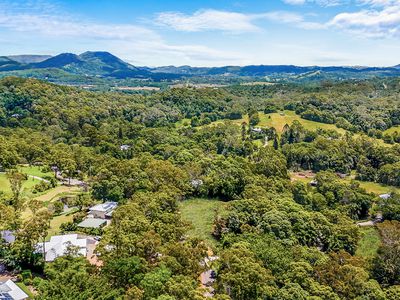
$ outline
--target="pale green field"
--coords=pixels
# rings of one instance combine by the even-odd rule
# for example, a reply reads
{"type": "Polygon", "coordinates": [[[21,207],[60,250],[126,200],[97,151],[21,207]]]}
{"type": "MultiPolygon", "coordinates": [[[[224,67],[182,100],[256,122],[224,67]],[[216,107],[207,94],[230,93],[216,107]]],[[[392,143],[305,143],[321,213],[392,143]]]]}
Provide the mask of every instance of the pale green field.
{"type": "Polygon", "coordinates": [[[395,191],[396,193],[400,193],[400,189],[396,187],[390,186],[386,186],[378,183],[372,182],[368,182],[356,181],[359,182],[361,187],[363,188],[368,192],[373,193],[378,195],[386,193],[391,193],[389,192],[395,191]]]}
{"type": "Polygon", "coordinates": [[[200,198],[195,198],[180,202],[180,210],[182,214],[182,218],[187,221],[191,222],[193,228],[188,232],[189,236],[196,237],[209,242],[213,246],[215,243],[215,239],[212,237],[211,232],[213,228],[213,222],[215,214],[215,210],[219,208],[220,214],[224,214],[227,204],[228,203],[222,201],[200,198]]]}
{"type": "MultiPolygon", "coordinates": [[[[376,194],[377,195],[383,194],[385,193],[389,193],[393,191],[399,193],[400,193],[400,188],[392,186],[388,186],[380,184],[381,183],[354,180],[358,183],[359,183],[361,188],[364,188],[367,192],[376,194]]],[[[312,178],[304,178],[296,176],[294,172],[293,174],[292,172],[291,177],[293,181],[300,181],[305,183],[309,183],[314,179],[312,178]]],[[[350,183],[351,179],[351,177],[349,176],[342,180],[347,183],[350,183]]]]}
{"type": "MultiPolygon", "coordinates": [[[[279,134],[282,133],[283,129],[286,124],[291,125],[295,119],[296,120],[299,121],[306,129],[311,130],[315,130],[319,128],[327,130],[335,130],[343,135],[346,131],[346,130],[337,127],[333,124],[327,124],[303,119],[293,111],[285,111],[282,113],[277,113],[265,114],[259,111],[260,123],[256,125],[259,127],[274,127],[279,134]]],[[[248,117],[247,115],[242,118],[235,120],[219,120],[214,122],[206,126],[212,126],[217,124],[221,124],[225,122],[230,122],[234,124],[240,125],[244,122],[249,123],[248,117]]],[[[184,123],[190,124],[190,119],[185,119],[176,123],[177,128],[182,127],[184,123]]]]}
{"type": "Polygon", "coordinates": [[[19,166],[18,169],[21,172],[30,175],[40,177],[50,176],[54,176],[53,172],[46,172],[42,171],[42,168],[38,166],[19,166]]]}
{"type": "Polygon", "coordinates": [[[278,133],[282,133],[283,129],[286,124],[290,125],[296,120],[300,122],[307,130],[315,130],[319,128],[326,130],[334,130],[342,134],[346,133],[346,130],[337,127],[333,124],[327,124],[303,119],[293,111],[285,111],[282,113],[273,113],[269,114],[259,113],[260,119],[260,123],[256,126],[265,127],[274,127],[278,133]]]}
{"type": "Polygon", "coordinates": [[[400,132],[400,126],[395,126],[393,127],[392,127],[384,131],[384,133],[388,133],[391,134],[395,132],[396,130],[399,134],[400,132]]]}
{"type": "Polygon", "coordinates": [[[375,227],[361,227],[360,230],[362,236],[358,244],[358,249],[357,247],[356,254],[357,256],[361,256],[365,258],[371,258],[375,256],[379,247],[381,243],[380,237],[378,231],[375,227]]]}
{"type": "Polygon", "coordinates": [[[56,235],[60,233],[60,225],[63,223],[68,222],[72,222],[73,220],[73,214],[69,214],[67,215],[60,215],[53,218],[50,222],[50,229],[48,230],[48,234],[46,238],[47,240],[50,239],[51,236],[56,235]]]}
{"type": "MultiPolygon", "coordinates": [[[[5,192],[3,193],[10,194],[11,192],[10,185],[7,177],[5,173],[1,173],[0,176],[0,191],[5,192]]],[[[34,186],[40,182],[40,180],[32,178],[28,178],[23,184],[23,194],[27,194],[33,186],[34,186]]]]}

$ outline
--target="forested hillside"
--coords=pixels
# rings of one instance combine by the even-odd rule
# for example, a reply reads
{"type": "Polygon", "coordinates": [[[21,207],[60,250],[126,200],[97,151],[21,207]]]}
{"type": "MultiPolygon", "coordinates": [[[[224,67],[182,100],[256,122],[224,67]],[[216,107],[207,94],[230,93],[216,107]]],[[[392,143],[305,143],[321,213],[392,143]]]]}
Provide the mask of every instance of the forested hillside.
{"type": "Polygon", "coordinates": [[[217,300],[280,299],[400,299],[400,128],[400,80],[396,79],[313,84],[235,85],[222,88],[173,88],[147,95],[136,95],[112,92],[91,92],[71,87],[54,85],[36,80],[8,77],[0,80],[0,232],[13,232],[16,241],[8,242],[0,237],[0,263],[29,287],[34,299],[83,299],[190,300],[212,298],[217,300]],[[84,234],[96,237],[95,261],[86,259],[73,247],[52,262],[45,262],[35,245],[49,240],[51,235],[68,233],[84,234]],[[90,206],[112,200],[118,204],[108,225],[93,229],[78,227],[90,206]],[[62,179],[66,189],[57,197],[47,194],[59,188],[62,179]],[[206,208],[191,207],[191,201],[206,208]],[[81,188],[71,189],[72,181],[81,188]],[[74,210],[63,211],[65,204],[74,210]],[[282,127],[274,126],[279,118],[282,127]],[[366,187],[380,187],[377,191],[366,187]]]}

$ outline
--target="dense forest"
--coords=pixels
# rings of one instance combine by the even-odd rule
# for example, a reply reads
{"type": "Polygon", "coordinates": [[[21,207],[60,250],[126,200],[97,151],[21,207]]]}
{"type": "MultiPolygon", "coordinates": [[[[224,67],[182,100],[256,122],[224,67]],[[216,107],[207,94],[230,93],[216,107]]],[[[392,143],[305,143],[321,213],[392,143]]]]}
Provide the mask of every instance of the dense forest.
{"type": "Polygon", "coordinates": [[[0,171],[8,180],[10,192],[0,190],[0,231],[13,231],[16,240],[9,244],[0,238],[0,263],[32,289],[34,299],[89,299],[182,300],[214,298],[218,300],[277,299],[326,299],[389,300],[400,299],[400,128],[400,80],[396,78],[359,81],[327,82],[308,84],[235,85],[219,88],[172,88],[146,95],[111,92],[95,92],[28,79],[9,77],[0,80],[0,171]],[[95,250],[100,263],[95,266],[71,247],[68,252],[47,264],[34,247],[47,238],[55,217],[60,214],[60,204],[40,201],[23,193],[23,187],[29,179],[20,166],[38,166],[50,176],[35,185],[34,190],[40,193],[50,190],[58,184],[52,173],[84,182],[86,187],[71,200],[78,209],[71,220],[61,223],[55,234],[77,232],[97,236],[100,240],[95,250]],[[194,198],[207,202],[218,200],[221,206],[211,212],[213,225],[207,228],[211,238],[206,240],[192,234],[193,225],[182,215],[181,204],[194,198]],[[118,203],[110,224],[102,229],[82,230],[77,227],[91,205],[111,200],[118,203]],[[371,221],[379,240],[373,255],[360,255],[360,244],[365,234],[359,223],[371,221]],[[287,117],[289,111],[296,119],[279,127],[265,126],[274,116],[287,117]],[[362,185],[366,182],[388,188],[384,196],[370,191],[362,185]],[[200,285],[199,277],[211,267],[213,280],[207,285],[200,285]],[[294,179],[303,172],[313,173],[312,182],[294,179]]]}

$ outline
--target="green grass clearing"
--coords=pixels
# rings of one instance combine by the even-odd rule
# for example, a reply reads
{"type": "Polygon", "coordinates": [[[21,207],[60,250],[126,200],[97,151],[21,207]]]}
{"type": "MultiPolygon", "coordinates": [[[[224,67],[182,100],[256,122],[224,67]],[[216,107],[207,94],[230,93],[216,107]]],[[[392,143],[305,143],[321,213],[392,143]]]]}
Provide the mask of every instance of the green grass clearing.
{"type": "MultiPolygon", "coordinates": [[[[400,193],[400,188],[392,186],[387,186],[379,183],[373,182],[361,181],[355,180],[355,182],[359,183],[360,187],[365,189],[368,193],[373,193],[377,195],[393,192],[400,193]]],[[[307,184],[311,182],[314,179],[311,177],[306,178],[304,177],[300,177],[295,174],[297,173],[292,173],[290,174],[292,181],[300,181],[307,184]]],[[[349,184],[353,176],[349,176],[344,179],[341,180],[349,184]]]]}
{"type": "MultiPolygon", "coordinates": [[[[7,194],[11,194],[12,191],[11,190],[9,181],[6,174],[4,173],[0,173],[0,191],[1,191],[7,194]]],[[[33,187],[34,186],[40,182],[40,180],[32,178],[28,178],[27,180],[23,182],[22,188],[23,188],[22,194],[25,195],[27,195],[33,187]]]]}
{"type": "Polygon", "coordinates": [[[337,127],[333,124],[327,124],[303,119],[293,111],[286,110],[281,113],[273,113],[269,114],[259,113],[260,123],[256,126],[265,127],[274,127],[280,135],[282,133],[283,129],[286,124],[290,125],[296,120],[300,122],[303,125],[305,129],[310,130],[315,130],[319,128],[327,130],[334,130],[342,134],[346,133],[346,130],[337,127]]]}
{"type": "MultiPolygon", "coordinates": [[[[274,113],[266,114],[263,112],[259,112],[260,122],[255,127],[274,127],[280,135],[282,133],[283,129],[286,124],[291,125],[295,119],[298,121],[308,130],[315,130],[319,128],[327,130],[334,130],[342,134],[346,133],[346,130],[339,128],[333,124],[328,124],[307,120],[303,119],[293,111],[284,110],[286,111],[279,113],[274,113]]],[[[213,122],[209,125],[205,126],[211,126],[224,123],[225,121],[231,122],[234,124],[240,125],[244,122],[249,123],[248,117],[246,114],[243,118],[235,120],[220,120],[213,122]]],[[[189,122],[190,125],[190,119],[185,119],[176,123],[176,127],[182,127],[184,122],[189,122]]]]}
{"type": "MultiPolygon", "coordinates": [[[[365,189],[367,192],[376,194],[377,195],[393,192],[392,191],[399,193],[400,191],[400,189],[396,187],[392,186],[388,186],[378,183],[374,182],[360,181],[356,180],[356,182],[360,184],[360,187],[365,189]]],[[[350,183],[350,178],[348,178],[344,180],[350,183]]]]}
{"type": "Polygon", "coordinates": [[[51,172],[45,172],[43,171],[43,167],[35,166],[30,166],[22,165],[24,166],[19,166],[18,169],[20,172],[33,176],[42,177],[49,176],[53,176],[55,175],[51,172]]]}
{"type": "Polygon", "coordinates": [[[362,235],[357,247],[356,255],[359,256],[366,258],[371,258],[375,256],[379,247],[381,243],[380,237],[378,231],[375,227],[361,227],[360,230],[362,235]]]}
{"type": "Polygon", "coordinates": [[[396,130],[399,134],[400,132],[400,126],[394,126],[384,131],[385,135],[386,133],[390,134],[394,133],[396,130]]]}
{"type": "Polygon", "coordinates": [[[196,198],[183,201],[180,204],[180,210],[182,214],[183,219],[192,223],[193,227],[188,234],[193,237],[197,237],[206,241],[213,245],[217,242],[215,240],[212,236],[211,233],[216,209],[219,209],[221,214],[224,213],[228,203],[222,201],[207,199],[196,198]]]}
{"type": "Polygon", "coordinates": [[[57,197],[70,195],[71,194],[75,194],[80,192],[82,190],[78,187],[74,187],[76,186],[71,187],[67,186],[58,186],[54,188],[47,191],[43,194],[33,198],[43,202],[48,202],[53,200],[57,197]]]}
{"type": "Polygon", "coordinates": [[[53,218],[50,222],[50,229],[48,230],[48,234],[46,238],[46,240],[49,240],[51,236],[56,235],[60,233],[60,225],[63,223],[68,222],[72,222],[73,220],[73,214],[66,214],[64,215],[60,215],[53,218]]]}

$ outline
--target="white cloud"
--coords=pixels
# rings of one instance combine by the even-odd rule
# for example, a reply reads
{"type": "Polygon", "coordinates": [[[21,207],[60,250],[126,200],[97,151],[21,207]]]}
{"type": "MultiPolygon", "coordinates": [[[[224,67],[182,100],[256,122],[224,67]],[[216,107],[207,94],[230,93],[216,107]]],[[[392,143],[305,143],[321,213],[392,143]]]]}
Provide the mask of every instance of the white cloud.
{"type": "Polygon", "coordinates": [[[306,0],[283,0],[283,2],[284,2],[291,5],[301,5],[305,4],[306,0]]]}
{"type": "MultiPolygon", "coordinates": [[[[235,62],[244,62],[243,56],[233,51],[223,51],[202,45],[190,44],[171,44],[164,40],[157,32],[143,26],[128,24],[109,24],[94,22],[81,17],[70,15],[57,11],[56,7],[51,7],[51,14],[45,2],[41,1],[35,6],[35,1],[31,1],[27,4],[21,5],[5,5],[0,4],[0,29],[22,34],[26,33],[37,38],[50,43],[54,43],[61,40],[64,44],[63,52],[70,51],[74,52],[76,48],[82,51],[93,49],[109,51],[123,58],[141,65],[150,65],[165,64],[172,61],[177,61],[188,64],[208,65],[213,64],[231,64],[235,62]],[[67,39],[73,41],[73,45],[68,44],[67,39]]],[[[12,34],[6,34],[5,43],[19,43],[24,52],[28,48],[24,41],[18,38],[14,39],[12,34]]]]}
{"type": "Polygon", "coordinates": [[[245,14],[241,13],[212,10],[200,10],[191,15],[188,15],[177,12],[167,12],[158,14],[156,18],[156,23],[160,25],[166,26],[178,31],[192,32],[207,31],[221,31],[233,33],[241,33],[261,31],[261,28],[254,24],[255,21],[267,20],[277,23],[289,24],[300,28],[309,29],[319,29],[324,28],[324,25],[319,23],[306,21],[302,15],[296,13],[284,11],[277,11],[255,14],[245,14]]]}
{"type": "MultiPolygon", "coordinates": [[[[316,4],[322,6],[327,6],[325,7],[341,5],[342,4],[349,1],[349,0],[345,1],[347,0],[283,0],[286,4],[295,5],[303,5],[307,3],[311,3],[316,4]]],[[[376,0],[379,1],[381,0],[376,0]]],[[[367,1],[369,0],[365,0],[367,1]]],[[[375,0],[371,0],[373,1],[375,0]]]]}
{"type": "Polygon", "coordinates": [[[400,37],[400,3],[396,1],[368,0],[363,3],[375,6],[380,6],[380,8],[374,7],[362,9],[361,11],[348,13],[344,12],[337,15],[328,23],[328,25],[351,33],[361,37],[379,38],[396,37],[400,37]]]}
{"type": "Polygon", "coordinates": [[[258,27],[252,24],[252,16],[240,13],[214,10],[203,10],[195,12],[193,15],[189,15],[178,12],[164,12],[157,15],[156,19],[156,23],[167,26],[179,31],[184,31],[193,32],[209,30],[217,30],[231,32],[250,32],[257,31],[258,27]]]}

